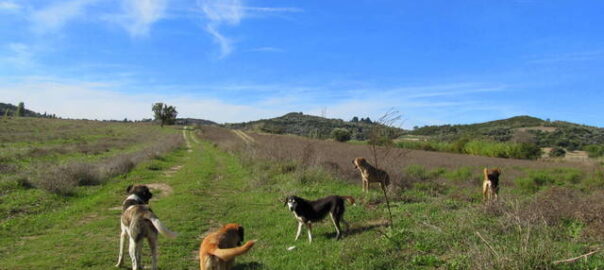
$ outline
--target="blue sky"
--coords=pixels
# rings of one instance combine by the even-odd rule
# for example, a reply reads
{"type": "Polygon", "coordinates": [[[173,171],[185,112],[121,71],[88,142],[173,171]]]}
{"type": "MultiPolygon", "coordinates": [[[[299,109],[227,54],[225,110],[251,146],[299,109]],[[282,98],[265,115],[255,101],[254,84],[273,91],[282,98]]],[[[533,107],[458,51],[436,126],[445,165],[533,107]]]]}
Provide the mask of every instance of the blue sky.
{"type": "Polygon", "coordinates": [[[208,119],[220,122],[238,122],[278,116],[293,111],[317,115],[324,111],[327,117],[349,119],[353,116],[377,118],[392,108],[402,113],[405,127],[418,125],[479,122],[523,115],[604,126],[604,115],[601,110],[604,97],[604,1],[497,0],[489,1],[383,1],[193,0],[0,0],[0,102],[16,103],[23,101],[29,109],[75,118],[108,119],[139,119],[151,116],[151,103],[161,101],[175,105],[182,116],[208,119]]]}

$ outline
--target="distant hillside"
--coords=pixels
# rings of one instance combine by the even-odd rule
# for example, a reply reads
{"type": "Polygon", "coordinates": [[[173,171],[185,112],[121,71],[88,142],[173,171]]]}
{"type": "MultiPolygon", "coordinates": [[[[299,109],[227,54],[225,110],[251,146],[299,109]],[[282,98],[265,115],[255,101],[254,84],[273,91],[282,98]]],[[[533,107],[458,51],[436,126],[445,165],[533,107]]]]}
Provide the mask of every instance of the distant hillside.
{"type": "Polygon", "coordinates": [[[180,125],[218,125],[218,123],[208,120],[203,119],[187,118],[177,118],[175,122],[175,124],[180,125]]]}
{"type": "Polygon", "coordinates": [[[355,122],[338,119],[330,119],[317,116],[308,115],[293,112],[279,117],[254,121],[243,123],[237,123],[225,124],[224,127],[235,129],[244,129],[279,134],[291,134],[315,138],[328,138],[334,128],[343,128],[350,131],[352,139],[361,140],[367,139],[370,128],[374,125],[369,118],[355,121],[355,122]]]}
{"type": "Polygon", "coordinates": [[[562,147],[568,150],[577,150],[589,145],[604,144],[604,129],[595,127],[560,121],[550,121],[528,116],[519,116],[506,119],[475,124],[461,125],[452,125],[426,126],[415,129],[407,134],[427,136],[431,139],[443,141],[453,141],[465,138],[480,138],[493,140],[503,142],[507,141],[533,143],[541,147],[562,147]]]}
{"type": "MultiPolygon", "coordinates": [[[[10,104],[4,103],[0,103],[0,116],[4,116],[8,109],[8,115],[10,116],[14,116],[17,109],[17,106],[10,104]]],[[[27,117],[51,117],[51,115],[40,114],[40,113],[32,111],[27,109],[27,104],[25,104],[24,116],[27,117]]]]}

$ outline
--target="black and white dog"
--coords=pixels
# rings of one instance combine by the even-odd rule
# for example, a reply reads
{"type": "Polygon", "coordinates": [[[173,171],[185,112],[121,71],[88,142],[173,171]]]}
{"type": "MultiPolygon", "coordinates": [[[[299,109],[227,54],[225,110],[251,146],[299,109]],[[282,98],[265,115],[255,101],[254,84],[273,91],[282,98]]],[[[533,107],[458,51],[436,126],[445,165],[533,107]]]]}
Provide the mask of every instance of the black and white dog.
{"type": "Polygon", "coordinates": [[[344,200],[348,200],[352,205],[355,202],[353,197],[349,196],[341,196],[333,195],[327,197],[311,201],[295,196],[288,196],[284,201],[284,205],[287,205],[289,209],[295,216],[299,223],[296,235],[295,240],[299,238],[303,224],[306,224],[308,233],[309,242],[312,242],[312,236],[311,231],[313,222],[317,222],[322,220],[329,214],[336,229],[337,234],[336,239],[341,239],[341,233],[340,222],[343,222],[349,230],[349,224],[342,218],[345,211],[345,207],[344,200]]]}

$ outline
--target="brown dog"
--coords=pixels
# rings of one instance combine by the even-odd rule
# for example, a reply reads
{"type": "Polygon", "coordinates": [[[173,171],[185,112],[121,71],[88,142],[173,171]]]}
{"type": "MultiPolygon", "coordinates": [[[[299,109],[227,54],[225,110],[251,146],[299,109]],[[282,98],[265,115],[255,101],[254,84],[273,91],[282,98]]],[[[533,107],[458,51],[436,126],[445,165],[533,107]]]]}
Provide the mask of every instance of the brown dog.
{"type": "Polygon", "coordinates": [[[384,170],[378,169],[374,167],[366,161],[366,159],[361,157],[357,157],[351,162],[354,164],[355,168],[359,170],[361,174],[362,178],[363,190],[368,192],[370,182],[371,183],[379,183],[382,189],[383,189],[390,184],[390,179],[388,174],[384,170]]]}
{"type": "Polygon", "coordinates": [[[234,263],[235,257],[246,253],[255,244],[255,240],[249,241],[242,246],[240,246],[244,239],[244,228],[238,224],[233,223],[227,224],[217,231],[210,234],[202,241],[199,253],[201,270],[230,270],[234,263]]]}
{"type": "Polygon", "coordinates": [[[501,174],[501,169],[497,168],[490,169],[484,168],[483,172],[484,176],[483,183],[483,200],[488,201],[497,200],[498,196],[499,188],[499,177],[501,174]]]}

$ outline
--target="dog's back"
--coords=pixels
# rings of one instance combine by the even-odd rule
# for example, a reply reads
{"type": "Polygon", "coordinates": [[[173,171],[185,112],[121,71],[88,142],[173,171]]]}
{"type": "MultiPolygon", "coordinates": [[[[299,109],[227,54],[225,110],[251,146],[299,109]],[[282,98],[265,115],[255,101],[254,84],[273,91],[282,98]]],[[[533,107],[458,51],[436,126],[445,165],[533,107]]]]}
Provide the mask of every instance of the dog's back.
{"type": "Polygon", "coordinates": [[[242,227],[237,224],[227,224],[217,231],[210,234],[202,241],[199,252],[200,260],[200,270],[226,270],[231,269],[234,262],[235,257],[246,253],[254,245],[255,241],[249,241],[242,246],[239,246],[244,239],[243,227],[242,227]]]}
{"type": "Polygon", "coordinates": [[[496,190],[498,188],[499,182],[499,177],[501,174],[501,169],[497,168],[490,169],[486,168],[484,168],[484,181],[489,181],[491,182],[491,186],[496,190]]]}

